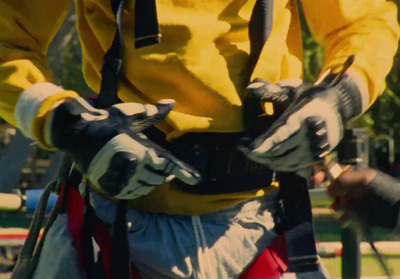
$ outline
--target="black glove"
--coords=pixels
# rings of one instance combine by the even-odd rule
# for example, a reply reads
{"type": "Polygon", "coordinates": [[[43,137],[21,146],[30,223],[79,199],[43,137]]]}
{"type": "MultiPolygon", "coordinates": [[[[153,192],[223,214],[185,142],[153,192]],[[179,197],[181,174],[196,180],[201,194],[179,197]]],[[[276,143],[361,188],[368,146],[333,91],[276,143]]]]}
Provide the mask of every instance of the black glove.
{"type": "MultiPolygon", "coordinates": [[[[342,137],[344,126],[350,119],[360,114],[362,110],[362,104],[361,95],[355,83],[347,76],[340,76],[342,77],[333,83],[328,85],[324,82],[319,85],[309,86],[302,85],[296,88],[292,102],[280,117],[267,129],[250,144],[239,146],[239,149],[250,159],[262,164],[268,165],[272,169],[279,171],[295,171],[301,169],[319,161],[337,145],[342,137]]],[[[335,80],[336,75],[333,75],[326,80],[335,80]]]]}
{"type": "Polygon", "coordinates": [[[144,105],[137,103],[129,103],[117,104],[106,110],[95,109],[82,98],[66,99],[54,109],[48,121],[47,140],[54,146],[66,152],[73,160],[77,168],[88,177],[90,181],[107,195],[122,199],[133,199],[149,193],[157,186],[163,184],[175,177],[188,184],[195,185],[201,180],[198,172],[175,157],[170,153],[149,140],[141,131],[146,128],[162,121],[174,106],[174,100],[163,100],[154,105],[144,105]]]}
{"type": "Polygon", "coordinates": [[[244,123],[246,134],[249,139],[254,139],[262,134],[270,128],[273,124],[293,102],[297,89],[303,82],[299,79],[290,79],[284,80],[278,83],[271,83],[261,78],[256,78],[246,89],[246,96],[243,101],[244,119],[244,123]]]}
{"type": "Polygon", "coordinates": [[[375,178],[367,185],[365,187],[365,192],[358,197],[352,197],[351,192],[346,195],[350,197],[348,198],[344,205],[347,209],[354,213],[358,219],[368,227],[383,227],[391,229],[399,228],[400,198],[400,182],[397,180],[381,172],[377,171],[375,178]]]}

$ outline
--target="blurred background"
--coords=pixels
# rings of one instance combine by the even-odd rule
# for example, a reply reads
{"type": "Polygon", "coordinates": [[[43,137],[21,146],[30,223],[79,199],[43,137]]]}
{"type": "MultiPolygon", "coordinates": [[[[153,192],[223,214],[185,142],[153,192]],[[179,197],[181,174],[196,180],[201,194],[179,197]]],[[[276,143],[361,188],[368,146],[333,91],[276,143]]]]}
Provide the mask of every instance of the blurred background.
{"type": "MultiPolygon", "coordinates": [[[[394,59],[394,65],[387,79],[387,88],[370,109],[360,118],[350,123],[349,128],[354,128],[361,133],[362,142],[361,155],[367,158],[363,163],[388,173],[400,179],[400,50],[394,59]]],[[[45,184],[53,178],[60,158],[59,154],[43,150],[21,135],[17,130],[0,119],[0,192],[7,193],[14,193],[26,197],[28,190],[43,188],[45,184]]],[[[85,97],[93,96],[93,92],[85,84],[81,70],[81,51],[75,23],[74,7],[72,6],[66,20],[49,48],[48,59],[54,75],[55,83],[76,91],[85,97]]],[[[329,202],[325,201],[316,194],[312,194],[313,198],[316,240],[318,251],[332,276],[339,279],[343,275],[342,264],[342,250],[343,231],[340,227],[336,217],[329,209],[329,202]]],[[[9,277],[20,248],[26,236],[26,230],[31,219],[32,208],[25,204],[20,208],[0,208],[0,279],[5,279],[9,277]]],[[[354,268],[362,277],[377,278],[386,278],[374,255],[362,235],[357,232],[351,236],[357,245],[350,259],[343,260],[351,265],[343,268],[354,268]]],[[[304,77],[306,81],[312,82],[316,80],[322,67],[323,59],[323,49],[311,36],[303,16],[302,18],[302,30],[304,49],[304,77]]],[[[373,231],[373,239],[377,241],[377,245],[393,274],[398,274],[400,279],[400,241],[399,237],[383,230],[373,231]]],[[[316,193],[322,185],[310,185],[311,191],[316,193]]],[[[400,6],[400,0],[395,0],[396,5],[400,6]]],[[[8,199],[8,196],[0,196],[0,199],[8,199]]]]}

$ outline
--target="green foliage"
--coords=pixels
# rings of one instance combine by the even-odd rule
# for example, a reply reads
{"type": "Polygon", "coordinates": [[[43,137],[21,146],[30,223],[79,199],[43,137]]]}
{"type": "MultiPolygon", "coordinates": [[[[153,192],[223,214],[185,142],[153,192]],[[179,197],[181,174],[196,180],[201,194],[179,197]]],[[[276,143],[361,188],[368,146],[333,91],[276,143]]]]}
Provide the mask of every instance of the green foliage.
{"type": "Polygon", "coordinates": [[[303,52],[304,76],[304,80],[307,82],[314,82],[317,80],[321,70],[323,66],[323,47],[317,43],[311,34],[306,22],[300,3],[299,4],[300,19],[302,28],[303,52]]]}

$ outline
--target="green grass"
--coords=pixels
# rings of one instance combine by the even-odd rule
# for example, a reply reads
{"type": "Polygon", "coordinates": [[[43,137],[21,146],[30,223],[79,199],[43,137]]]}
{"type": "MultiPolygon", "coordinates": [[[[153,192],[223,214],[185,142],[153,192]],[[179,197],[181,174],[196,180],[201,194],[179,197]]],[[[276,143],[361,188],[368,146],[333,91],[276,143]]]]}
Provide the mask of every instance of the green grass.
{"type": "MultiPolygon", "coordinates": [[[[378,261],[372,256],[363,256],[361,262],[361,276],[385,276],[379,265],[378,261]]],[[[323,258],[322,261],[328,270],[331,276],[337,278],[341,278],[341,257],[337,257],[333,258],[323,258]]],[[[387,263],[391,269],[393,275],[400,275],[400,256],[398,257],[391,257],[387,258],[387,263]]]]}
{"type": "MultiPolygon", "coordinates": [[[[314,218],[315,236],[317,241],[321,242],[340,241],[341,235],[341,230],[338,222],[332,218],[314,218]]],[[[400,241],[400,234],[394,234],[390,231],[383,229],[374,229],[373,234],[373,241],[400,241]]]]}
{"type": "MultiPolygon", "coordinates": [[[[320,242],[340,241],[341,230],[337,221],[331,218],[315,218],[315,224],[314,222],[316,240],[320,242]]],[[[384,272],[382,271],[377,259],[370,255],[362,256],[361,265],[361,276],[384,276],[384,272]]],[[[331,276],[335,278],[341,278],[341,257],[337,257],[333,258],[323,258],[322,261],[328,270],[331,276]]],[[[377,229],[373,231],[373,239],[376,241],[399,241],[400,239],[399,235],[395,235],[390,232],[383,229],[377,229]]],[[[400,275],[400,256],[391,256],[386,259],[387,263],[392,270],[392,275],[400,275]]]]}

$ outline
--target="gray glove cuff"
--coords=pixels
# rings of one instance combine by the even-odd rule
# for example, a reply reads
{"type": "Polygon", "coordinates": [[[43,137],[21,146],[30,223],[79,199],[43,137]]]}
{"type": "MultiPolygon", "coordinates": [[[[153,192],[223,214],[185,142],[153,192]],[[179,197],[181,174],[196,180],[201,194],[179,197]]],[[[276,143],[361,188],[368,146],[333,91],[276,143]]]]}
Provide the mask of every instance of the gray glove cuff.
{"type": "Polygon", "coordinates": [[[341,80],[335,87],[338,93],[339,100],[338,109],[344,124],[353,118],[361,114],[362,112],[362,99],[361,94],[356,84],[352,81],[350,77],[344,76],[341,80]]]}
{"type": "Polygon", "coordinates": [[[363,202],[365,208],[368,216],[365,217],[370,225],[380,226],[392,229],[400,228],[399,227],[400,193],[400,182],[390,176],[378,171],[376,177],[372,180],[367,189],[363,202]]]}

